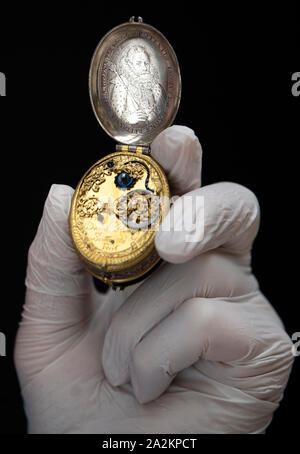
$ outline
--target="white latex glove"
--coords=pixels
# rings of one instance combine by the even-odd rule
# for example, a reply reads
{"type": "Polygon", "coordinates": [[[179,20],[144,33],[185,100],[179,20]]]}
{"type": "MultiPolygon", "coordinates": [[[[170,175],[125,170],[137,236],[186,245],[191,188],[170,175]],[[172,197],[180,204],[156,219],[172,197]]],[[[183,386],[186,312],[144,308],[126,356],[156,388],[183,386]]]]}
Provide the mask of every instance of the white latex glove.
{"type": "MultiPolygon", "coordinates": [[[[172,220],[170,232],[157,232],[156,248],[165,261],[147,280],[121,291],[110,291],[104,296],[95,290],[91,276],[85,271],[72,246],[68,228],[68,217],[73,189],[63,185],[53,185],[45,204],[44,213],[36,236],[29,252],[26,283],[27,287],[26,301],[15,347],[15,360],[31,433],[264,433],[283,394],[293,362],[292,344],[277,314],[259,290],[257,281],[251,273],[250,250],[259,225],[259,206],[253,193],[240,185],[225,182],[200,188],[201,147],[194,133],[186,127],[172,126],[159,135],[152,145],[152,153],[165,170],[175,194],[204,195],[204,209],[199,209],[198,218],[204,217],[204,239],[198,238],[199,230],[192,232],[195,242],[185,242],[185,232],[176,231],[172,220]]],[[[175,211],[178,200],[170,211],[170,215],[175,211]]]]}

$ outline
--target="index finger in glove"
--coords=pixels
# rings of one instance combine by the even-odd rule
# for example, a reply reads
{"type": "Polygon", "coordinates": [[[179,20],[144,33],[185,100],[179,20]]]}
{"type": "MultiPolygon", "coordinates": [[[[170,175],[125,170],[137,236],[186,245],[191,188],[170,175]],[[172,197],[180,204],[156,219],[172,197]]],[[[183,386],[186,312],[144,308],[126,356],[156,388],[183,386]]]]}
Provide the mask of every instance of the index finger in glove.
{"type": "Polygon", "coordinates": [[[165,260],[172,263],[183,263],[201,254],[214,249],[221,248],[227,252],[240,255],[249,253],[254,239],[258,231],[260,216],[259,204],[254,194],[247,188],[235,183],[223,182],[197,189],[177,199],[164,219],[155,237],[155,246],[160,256],[165,260]]]}

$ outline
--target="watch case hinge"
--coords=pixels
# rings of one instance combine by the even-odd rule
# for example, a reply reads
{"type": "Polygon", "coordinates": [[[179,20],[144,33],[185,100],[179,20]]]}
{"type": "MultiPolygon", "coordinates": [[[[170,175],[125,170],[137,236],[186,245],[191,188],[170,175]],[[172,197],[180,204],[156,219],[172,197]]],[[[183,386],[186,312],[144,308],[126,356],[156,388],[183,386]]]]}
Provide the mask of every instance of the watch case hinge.
{"type": "Polygon", "coordinates": [[[117,144],[116,147],[116,151],[129,152],[139,153],[141,154],[150,155],[151,151],[150,146],[144,145],[129,145],[117,144]]]}

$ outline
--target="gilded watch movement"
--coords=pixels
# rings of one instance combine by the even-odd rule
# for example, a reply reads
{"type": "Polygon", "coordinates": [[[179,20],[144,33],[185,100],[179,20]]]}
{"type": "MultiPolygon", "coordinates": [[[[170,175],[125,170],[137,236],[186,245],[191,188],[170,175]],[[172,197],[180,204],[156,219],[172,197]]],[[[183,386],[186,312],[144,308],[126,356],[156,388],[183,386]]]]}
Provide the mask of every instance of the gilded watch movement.
{"type": "Polygon", "coordinates": [[[72,201],[69,220],[71,235],[75,249],[91,274],[113,287],[121,287],[133,283],[142,278],[159,263],[160,259],[154,245],[155,234],[162,220],[169,208],[169,188],[167,179],[161,167],[151,156],[151,143],[159,133],[172,124],[179,106],[181,91],[181,77],[176,54],[167,40],[158,30],[144,23],[139,16],[136,22],[133,16],[129,21],[110,30],[99,43],[92,58],[89,75],[89,89],[91,102],[95,115],[103,129],[117,142],[115,150],[95,163],[83,176],[77,186],[72,201]]]}

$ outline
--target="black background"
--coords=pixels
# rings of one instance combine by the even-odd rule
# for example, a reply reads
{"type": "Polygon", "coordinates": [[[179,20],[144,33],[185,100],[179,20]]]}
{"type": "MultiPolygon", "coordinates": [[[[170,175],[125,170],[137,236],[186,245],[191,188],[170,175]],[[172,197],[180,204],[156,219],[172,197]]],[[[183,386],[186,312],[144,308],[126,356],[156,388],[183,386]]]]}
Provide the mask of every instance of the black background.
{"type": "MultiPolygon", "coordinates": [[[[216,4],[208,11],[192,2],[151,4],[104,5],[100,2],[73,3],[67,10],[40,2],[33,6],[17,4],[8,11],[1,5],[0,71],[5,73],[7,81],[7,97],[0,97],[0,140],[2,180],[1,223],[4,228],[1,244],[2,260],[2,292],[0,315],[0,331],[6,334],[8,356],[0,358],[1,387],[0,391],[1,421],[0,432],[14,434],[25,433],[26,425],[21,398],[12,360],[14,340],[24,298],[27,251],[34,237],[51,183],[67,184],[75,187],[82,174],[99,158],[114,151],[114,141],[100,128],[90,105],[87,82],[90,60],[97,43],[108,30],[138,14],[165,35],[173,46],[180,64],[182,80],[182,99],[175,123],[191,127],[198,136],[204,150],[202,179],[203,185],[221,181],[233,181],[245,185],[257,195],[261,208],[261,228],[254,245],[253,268],[262,290],[280,314],[289,335],[300,330],[298,286],[297,237],[299,227],[298,204],[298,156],[300,144],[299,127],[300,97],[293,97],[291,75],[300,70],[298,15],[294,8],[277,11],[273,7],[266,12],[245,6],[237,9],[219,8],[216,4]]],[[[289,435],[297,432],[298,388],[300,358],[296,358],[293,371],[283,400],[267,433],[289,435]]]]}

